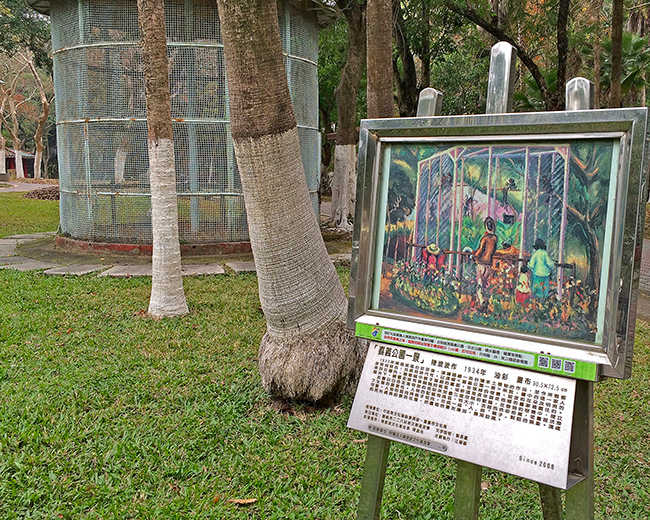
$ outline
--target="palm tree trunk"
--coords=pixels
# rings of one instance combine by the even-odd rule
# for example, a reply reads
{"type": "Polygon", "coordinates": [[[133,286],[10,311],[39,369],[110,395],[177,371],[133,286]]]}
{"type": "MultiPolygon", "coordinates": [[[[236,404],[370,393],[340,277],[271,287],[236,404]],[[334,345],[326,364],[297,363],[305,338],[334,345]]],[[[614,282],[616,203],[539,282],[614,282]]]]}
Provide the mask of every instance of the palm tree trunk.
{"type": "Polygon", "coordinates": [[[260,346],[259,365],[263,385],[267,391],[285,398],[316,401],[335,396],[355,382],[363,359],[363,345],[345,329],[346,299],[340,281],[326,250],[310,200],[301,160],[296,122],[284,69],[276,3],[265,0],[217,0],[224,47],[230,99],[231,128],[247,211],[251,243],[258,275],[260,300],[267,322],[267,331],[260,346]]]}
{"type": "Polygon", "coordinates": [[[153,242],[152,263],[152,289],[148,312],[154,316],[175,316],[187,314],[188,310],[182,282],[180,245],[179,240],[174,149],[171,116],[171,105],[169,89],[167,49],[163,0],[138,0],[138,16],[142,38],[142,54],[145,76],[145,89],[147,112],[148,145],[150,172],[151,209],[153,242]]]}

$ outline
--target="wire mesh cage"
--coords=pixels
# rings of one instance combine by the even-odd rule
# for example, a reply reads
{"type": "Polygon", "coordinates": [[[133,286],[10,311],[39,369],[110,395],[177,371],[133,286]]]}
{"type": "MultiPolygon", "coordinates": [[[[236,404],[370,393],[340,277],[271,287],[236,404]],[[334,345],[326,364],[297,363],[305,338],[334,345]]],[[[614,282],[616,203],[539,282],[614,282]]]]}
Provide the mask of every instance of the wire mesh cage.
{"type": "MultiPolygon", "coordinates": [[[[79,240],[115,243],[147,244],[152,243],[144,79],[141,58],[136,0],[60,0],[49,5],[53,46],[61,201],[61,232],[79,240]]],[[[180,243],[198,244],[249,241],[242,191],[229,129],[229,112],[223,48],[215,2],[207,0],[166,0],[165,5],[177,182],[180,243]]],[[[311,2],[278,0],[279,21],[288,80],[297,120],[303,162],[312,201],[317,213],[320,157],[317,72],[319,20],[311,2]]]]}

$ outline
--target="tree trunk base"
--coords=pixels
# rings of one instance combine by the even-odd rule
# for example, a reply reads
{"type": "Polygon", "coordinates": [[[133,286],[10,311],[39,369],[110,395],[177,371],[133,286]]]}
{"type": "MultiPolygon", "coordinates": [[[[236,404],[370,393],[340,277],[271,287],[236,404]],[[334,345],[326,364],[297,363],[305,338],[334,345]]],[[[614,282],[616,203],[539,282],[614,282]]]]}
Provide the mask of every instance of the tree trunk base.
{"type": "Polygon", "coordinates": [[[298,401],[320,402],[344,393],[351,393],[355,391],[368,347],[368,342],[354,336],[353,332],[348,330],[343,322],[338,322],[329,327],[329,331],[311,336],[272,337],[268,332],[262,339],[259,352],[259,369],[264,389],[275,396],[298,401]]]}

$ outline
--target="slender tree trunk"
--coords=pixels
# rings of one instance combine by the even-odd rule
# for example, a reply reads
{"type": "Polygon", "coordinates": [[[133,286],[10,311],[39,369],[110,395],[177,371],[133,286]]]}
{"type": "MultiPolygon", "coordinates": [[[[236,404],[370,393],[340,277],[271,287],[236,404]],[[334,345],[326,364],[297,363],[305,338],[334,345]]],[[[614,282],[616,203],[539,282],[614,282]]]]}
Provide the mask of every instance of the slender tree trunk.
{"type": "Polygon", "coordinates": [[[179,240],[174,151],[171,117],[171,106],[168,73],[168,63],[163,0],[138,0],[138,16],[142,38],[142,56],[144,69],[147,118],[153,243],[152,264],[152,289],[148,312],[155,317],[184,315],[188,312],[182,281],[180,247],[179,240]]]}
{"type": "Polygon", "coordinates": [[[601,106],[601,83],[600,79],[601,69],[601,37],[602,33],[601,24],[601,14],[602,12],[603,0],[597,0],[594,5],[594,18],[593,23],[595,28],[594,35],[594,44],[593,48],[594,62],[594,107],[598,110],[601,106]]]}
{"type": "Polygon", "coordinates": [[[260,346],[259,365],[263,385],[267,391],[285,398],[316,401],[335,396],[356,382],[363,359],[364,345],[345,329],[346,298],[334,267],[328,256],[309,197],[300,154],[296,122],[284,69],[276,2],[267,0],[217,0],[223,40],[230,99],[231,129],[245,200],[252,248],[256,264],[261,305],[267,321],[267,331],[260,346]]]}
{"type": "Polygon", "coordinates": [[[39,115],[36,129],[34,135],[34,139],[36,148],[34,164],[34,178],[39,179],[42,177],[41,172],[43,157],[43,152],[45,148],[43,141],[43,136],[50,110],[51,103],[46,94],[44,86],[34,64],[32,56],[24,56],[37,85],[40,97],[41,107],[41,111],[39,115]]]}
{"type": "Polygon", "coordinates": [[[622,105],[622,93],[621,89],[622,73],[622,33],[624,17],[624,4],[623,0],[612,0],[612,47],[611,80],[610,103],[610,108],[620,108],[622,105]]]}
{"type": "Polygon", "coordinates": [[[6,93],[4,89],[0,89],[0,94],[2,97],[0,101],[0,121],[0,174],[6,175],[6,140],[2,134],[2,129],[4,122],[4,113],[7,101],[6,93]]]}
{"type": "Polygon", "coordinates": [[[351,230],[352,226],[348,219],[354,212],[356,184],[356,143],[358,139],[356,127],[357,96],[366,58],[366,27],[365,4],[360,4],[355,0],[339,0],[338,4],[346,17],[348,29],[348,41],[347,58],[341,73],[341,79],[335,91],[338,115],[334,170],[332,182],[332,211],[329,224],[347,231],[351,230]]]}
{"type": "Polygon", "coordinates": [[[353,226],[348,218],[354,213],[356,174],[356,145],[352,144],[345,145],[336,143],[335,152],[334,174],[332,180],[332,189],[331,216],[328,224],[337,228],[343,231],[352,231],[353,226]]]}
{"type": "MultiPolygon", "coordinates": [[[[0,175],[6,175],[6,142],[5,138],[0,135],[0,175]]],[[[0,132],[1,130],[1,125],[0,127],[0,132]]]]}
{"type": "Polygon", "coordinates": [[[424,27],[424,36],[418,54],[421,62],[422,72],[419,86],[420,90],[432,86],[430,85],[431,65],[431,38],[430,34],[431,30],[431,26],[430,22],[431,16],[431,5],[427,2],[422,2],[421,13],[422,19],[425,24],[424,27]]]}
{"type": "Polygon", "coordinates": [[[385,118],[394,117],[392,69],[392,11],[391,0],[368,0],[367,12],[367,118],[385,118]]]}
{"type": "Polygon", "coordinates": [[[392,64],[394,81],[396,88],[396,94],[398,108],[400,117],[411,117],[415,116],[417,111],[418,93],[417,75],[414,58],[410,48],[410,43],[406,31],[404,19],[400,0],[396,0],[392,2],[392,16],[395,21],[394,28],[396,47],[398,51],[398,55],[392,58],[392,64]],[[400,71],[398,64],[398,56],[402,66],[400,71]]]}
{"type": "Polygon", "coordinates": [[[557,52],[558,58],[557,79],[555,95],[554,109],[559,110],[564,110],[565,106],[565,92],[569,46],[568,33],[568,21],[570,0],[560,0],[558,8],[557,31],[557,52]]]}
{"type": "Polygon", "coordinates": [[[22,153],[22,141],[16,138],[12,138],[12,142],[14,153],[15,162],[16,178],[19,179],[26,179],[25,174],[22,153]]]}

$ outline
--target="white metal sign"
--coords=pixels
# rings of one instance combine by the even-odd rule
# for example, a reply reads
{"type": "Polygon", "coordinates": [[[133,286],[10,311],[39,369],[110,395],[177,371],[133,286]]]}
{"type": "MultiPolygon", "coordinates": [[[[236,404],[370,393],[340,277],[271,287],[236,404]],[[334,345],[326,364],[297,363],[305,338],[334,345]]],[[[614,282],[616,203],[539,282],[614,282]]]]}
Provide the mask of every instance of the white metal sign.
{"type": "Polygon", "coordinates": [[[575,390],[575,380],[456,357],[379,343],[371,343],[348,422],[350,428],[418,447],[564,489],[568,487],[569,457],[575,390]]]}

